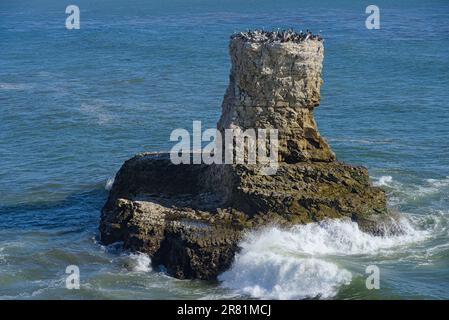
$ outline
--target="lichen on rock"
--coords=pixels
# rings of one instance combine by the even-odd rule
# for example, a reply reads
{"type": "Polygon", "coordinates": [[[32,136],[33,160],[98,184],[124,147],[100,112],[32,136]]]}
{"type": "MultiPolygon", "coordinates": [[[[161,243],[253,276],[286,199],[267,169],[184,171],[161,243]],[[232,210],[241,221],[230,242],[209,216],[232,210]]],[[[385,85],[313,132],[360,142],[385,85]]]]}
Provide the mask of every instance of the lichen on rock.
{"type": "Polygon", "coordinates": [[[221,132],[230,128],[273,128],[279,131],[278,169],[274,175],[261,175],[259,164],[201,164],[193,165],[172,163],[168,154],[156,153],[140,154],[125,162],[117,174],[107,202],[102,211],[100,226],[101,241],[106,244],[122,240],[126,249],[149,253],[155,266],[164,265],[168,273],[178,278],[213,279],[231,265],[240,240],[245,231],[272,224],[287,226],[318,221],[329,218],[346,218],[358,222],[361,229],[376,234],[396,231],[392,216],[387,209],[385,191],[372,185],[366,168],[338,162],[329,146],[319,133],[312,111],[319,104],[323,53],[323,42],[321,37],[308,33],[252,31],[232,35],[230,42],[231,68],[229,84],[223,101],[222,112],[216,128],[221,132]]]}

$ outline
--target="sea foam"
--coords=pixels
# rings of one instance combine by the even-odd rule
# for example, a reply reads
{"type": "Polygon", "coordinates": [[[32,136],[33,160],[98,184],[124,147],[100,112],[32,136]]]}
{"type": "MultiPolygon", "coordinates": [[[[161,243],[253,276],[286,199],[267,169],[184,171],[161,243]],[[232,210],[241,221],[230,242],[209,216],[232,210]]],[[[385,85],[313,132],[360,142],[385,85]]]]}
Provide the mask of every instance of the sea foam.
{"type": "Polygon", "coordinates": [[[142,253],[131,253],[129,257],[131,258],[132,262],[132,270],[138,272],[148,272],[152,270],[151,265],[151,261],[150,257],[146,254],[142,253]]]}
{"type": "Polygon", "coordinates": [[[233,289],[242,294],[257,298],[274,299],[330,298],[336,295],[341,286],[350,284],[352,277],[351,272],[340,266],[337,262],[347,255],[374,255],[380,253],[385,253],[400,246],[426,239],[429,232],[416,230],[406,221],[402,222],[405,233],[397,236],[383,237],[378,237],[362,232],[356,223],[346,220],[327,220],[322,222],[298,226],[285,230],[277,227],[272,227],[248,234],[240,244],[241,250],[236,256],[231,269],[220,275],[219,279],[224,287],[233,289]]]}
{"type": "Polygon", "coordinates": [[[390,205],[395,206],[406,204],[410,204],[412,202],[434,200],[439,198],[443,199],[447,198],[447,194],[449,191],[449,176],[439,179],[416,179],[414,183],[406,182],[402,182],[386,174],[385,176],[373,177],[373,182],[375,186],[383,187],[387,190],[389,195],[388,197],[390,205]]]}
{"type": "Polygon", "coordinates": [[[380,176],[374,183],[374,185],[379,186],[390,186],[391,182],[392,184],[393,178],[390,176],[380,176]]]}

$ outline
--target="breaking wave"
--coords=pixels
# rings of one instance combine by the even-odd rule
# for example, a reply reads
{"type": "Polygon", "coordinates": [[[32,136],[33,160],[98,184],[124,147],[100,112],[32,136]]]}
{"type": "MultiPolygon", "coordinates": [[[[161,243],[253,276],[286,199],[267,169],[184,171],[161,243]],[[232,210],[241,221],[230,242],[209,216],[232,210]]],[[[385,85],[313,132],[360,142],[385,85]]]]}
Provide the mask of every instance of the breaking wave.
{"type": "Polygon", "coordinates": [[[388,175],[384,176],[376,177],[373,178],[373,184],[384,188],[389,192],[389,203],[393,206],[403,204],[412,203],[417,201],[428,200],[447,197],[447,193],[449,192],[449,176],[439,179],[423,179],[419,181],[419,183],[402,182],[388,175]]]}
{"type": "Polygon", "coordinates": [[[123,242],[116,242],[105,246],[100,244],[103,252],[109,253],[115,255],[120,259],[123,259],[122,263],[128,271],[141,272],[148,272],[152,271],[151,262],[151,258],[147,254],[139,252],[133,253],[123,249],[123,242]]]}
{"type": "Polygon", "coordinates": [[[241,250],[236,256],[232,268],[219,276],[222,286],[255,298],[270,299],[280,299],[331,298],[337,294],[341,286],[350,284],[352,279],[352,273],[339,263],[346,257],[356,255],[367,255],[386,254],[408,244],[425,240],[430,236],[430,232],[425,230],[417,230],[406,220],[402,221],[404,234],[395,236],[383,237],[374,236],[361,231],[356,223],[348,220],[327,220],[322,222],[298,226],[285,230],[274,226],[257,232],[249,233],[240,244],[241,250]]]}
{"type": "Polygon", "coordinates": [[[151,265],[151,261],[150,257],[146,254],[142,253],[133,253],[129,255],[129,256],[131,260],[131,267],[133,271],[140,272],[148,272],[152,270],[151,265]]]}
{"type": "Polygon", "coordinates": [[[394,180],[392,176],[382,176],[374,178],[374,185],[378,186],[389,187],[395,189],[401,189],[405,190],[407,188],[415,188],[423,194],[427,194],[438,191],[444,188],[449,187],[449,176],[441,179],[424,179],[421,184],[407,184],[407,186],[400,182],[396,180],[394,180]]]}
{"type": "Polygon", "coordinates": [[[382,176],[378,178],[377,178],[375,182],[374,181],[374,185],[379,186],[390,186],[393,180],[392,176],[382,176]]]}

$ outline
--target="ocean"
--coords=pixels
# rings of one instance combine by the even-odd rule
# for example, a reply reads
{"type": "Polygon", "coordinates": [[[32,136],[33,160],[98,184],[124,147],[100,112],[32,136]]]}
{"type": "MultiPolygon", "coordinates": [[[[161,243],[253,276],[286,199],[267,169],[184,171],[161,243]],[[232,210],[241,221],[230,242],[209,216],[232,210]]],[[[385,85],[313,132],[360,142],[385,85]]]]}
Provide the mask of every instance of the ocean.
{"type": "Polygon", "coordinates": [[[0,299],[188,299],[258,298],[285,299],[449,299],[449,3],[445,1],[377,1],[209,0],[170,1],[80,0],[69,3],[53,0],[32,1],[2,0],[0,4],[0,299]],[[403,214],[406,233],[400,236],[376,237],[361,232],[355,224],[347,221],[329,221],[283,230],[274,227],[247,235],[232,267],[215,281],[178,280],[151,269],[149,256],[124,251],[119,244],[104,246],[97,240],[100,212],[115,174],[125,160],[142,151],[166,151],[171,148],[170,133],[177,128],[192,129],[192,121],[202,121],[202,128],[214,128],[221,111],[221,102],[227,85],[230,66],[227,45],[232,32],[256,28],[312,30],[323,35],[325,48],[321,105],[314,112],[321,134],[326,137],[340,161],[368,166],[373,182],[387,190],[390,208],[403,214]],[[80,7],[80,29],[66,30],[66,7],[70,3],[80,7]],[[380,8],[380,29],[367,30],[365,8],[372,3],[380,8]],[[66,289],[66,267],[78,265],[80,273],[80,290],[66,289]],[[380,272],[380,288],[369,290],[366,285],[367,267],[375,265],[380,272]]]}

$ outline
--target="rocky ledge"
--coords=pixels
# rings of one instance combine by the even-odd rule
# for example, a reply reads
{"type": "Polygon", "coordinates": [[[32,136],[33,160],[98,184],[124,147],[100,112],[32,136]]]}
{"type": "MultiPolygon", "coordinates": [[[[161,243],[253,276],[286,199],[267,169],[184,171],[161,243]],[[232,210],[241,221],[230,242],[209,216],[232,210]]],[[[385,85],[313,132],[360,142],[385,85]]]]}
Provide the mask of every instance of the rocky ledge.
{"type": "Polygon", "coordinates": [[[357,222],[362,230],[375,234],[382,234],[400,231],[393,217],[387,210],[385,192],[371,185],[367,169],[338,162],[329,146],[319,133],[313,115],[313,109],[319,104],[323,53],[323,42],[320,37],[289,32],[285,34],[254,31],[231,36],[230,51],[232,65],[229,85],[223,101],[222,114],[216,128],[221,132],[229,128],[273,128],[279,130],[278,166],[274,175],[261,175],[261,164],[173,164],[168,154],[154,153],[140,154],[125,162],[117,174],[107,202],[102,211],[100,226],[101,240],[105,245],[122,240],[126,249],[149,254],[155,266],[163,265],[169,274],[179,278],[213,279],[231,265],[240,240],[246,231],[269,225],[288,226],[318,221],[328,218],[346,218],[357,222]]]}

